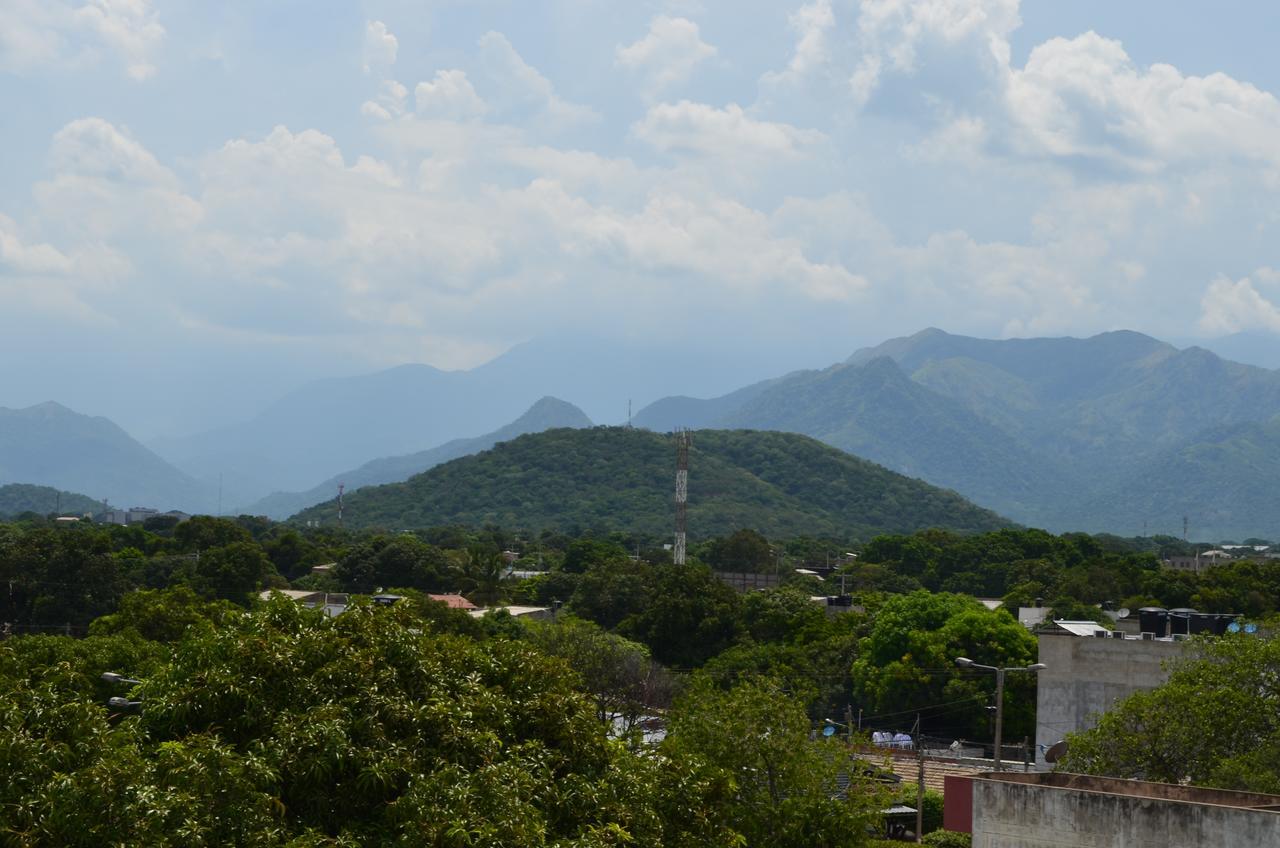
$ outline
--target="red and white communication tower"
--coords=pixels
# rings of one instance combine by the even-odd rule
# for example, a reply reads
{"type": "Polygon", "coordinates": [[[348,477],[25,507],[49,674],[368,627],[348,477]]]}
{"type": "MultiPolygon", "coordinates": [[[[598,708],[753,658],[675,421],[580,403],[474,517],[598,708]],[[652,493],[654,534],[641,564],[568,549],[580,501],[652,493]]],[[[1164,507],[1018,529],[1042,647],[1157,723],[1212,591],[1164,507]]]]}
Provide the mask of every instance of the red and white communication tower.
{"type": "Polygon", "coordinates": [[[686,560],[687,505],[689,448],[691,443],[691,433],[686,430],[680,430],[675,434],[677,449],[677,464],[675,497],[676,523],[673,562],[677,565],[684,565],[686,560]]]}

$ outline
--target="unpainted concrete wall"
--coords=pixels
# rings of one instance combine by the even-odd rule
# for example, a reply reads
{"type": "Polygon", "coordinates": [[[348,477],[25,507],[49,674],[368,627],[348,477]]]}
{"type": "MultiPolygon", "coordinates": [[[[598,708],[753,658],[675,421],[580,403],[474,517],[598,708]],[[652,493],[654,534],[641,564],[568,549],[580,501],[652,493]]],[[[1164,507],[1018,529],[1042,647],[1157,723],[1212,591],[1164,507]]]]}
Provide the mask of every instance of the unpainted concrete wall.
{"type": "Polygon", "coordinates": [[[1162,664],[1181,655],[1188,646],[1188,642],[1130,640],[1083,637],[1066,634],[1045,633],[1039,636],[1039,661],[1048,667],[1037,675],[1037,763],[1044,764],[1042,746],[1049,746],[1064,738],[1067,733],[1087,729],[1095,725],[1090,716],[1108,711],[1117,700],[1139,691],[1152,689],[1167,681],[1168,675],[1162,664]]]}
{"type": "Polygon", "coordinates": [[[973,779],[973,848],[1174,848],[1178,846],[1222,846],[1228,848],[1258,848],[1280,846],[1280,813],[1236,807],[1178,802],[1147,797],[1111,794],[995,780],[973,779]]]}

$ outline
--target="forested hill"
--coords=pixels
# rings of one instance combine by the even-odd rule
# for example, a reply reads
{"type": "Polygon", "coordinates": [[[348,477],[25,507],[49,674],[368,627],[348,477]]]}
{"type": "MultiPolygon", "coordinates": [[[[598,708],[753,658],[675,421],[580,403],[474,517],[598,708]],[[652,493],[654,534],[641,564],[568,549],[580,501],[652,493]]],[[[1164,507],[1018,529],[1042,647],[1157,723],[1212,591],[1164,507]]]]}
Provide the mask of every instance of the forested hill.
{"type": "Polygon", "coordinates": [[[102,509],[102,503],[84,495],[59,490],[52,487],[19,483],[0,485],[0,518],[11,518],[29,512],[46,515],[58,512],[69,515],[79,515],[96,512],[102,509]]]}
{"type": "MultiPolygon", "coordinates": [[[[673,522],[674,446],[671,437],[637,429],[598,427],[584,430],[556,429],[498,444],[491,450],[440,465],[403,483],[364,488],[344,500],[344,523],[351,528],[378,527],[403,530],[454,523],[560,530],[620,530],[657,536],[669,534],[673,522]]],[[[801,435],[758,431],[698,431],[693,434],[689,479],[689,532],[694,540],[750,527],[769,536],[822,535],[864,539],[885,532],[904,533],[932,526],[977,532],[1008,526],[1007,521],[949,491],[906,477],[801,435]]],[[[330,501],[299,513],[294,520],[336,521],[336,502],[330,501]]]]}

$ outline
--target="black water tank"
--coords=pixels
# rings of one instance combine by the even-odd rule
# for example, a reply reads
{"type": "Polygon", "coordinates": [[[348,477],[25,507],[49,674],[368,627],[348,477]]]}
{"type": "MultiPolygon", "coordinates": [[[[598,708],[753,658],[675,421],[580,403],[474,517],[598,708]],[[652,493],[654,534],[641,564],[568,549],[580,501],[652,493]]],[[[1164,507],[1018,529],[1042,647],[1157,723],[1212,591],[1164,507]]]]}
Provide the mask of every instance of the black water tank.
{"type": "Polygon", "coordinates": [[[1194,609],[1188,608],[1174,608],[1169,610],[1169,631],[1170,635],[1187,634],[1191,633],[1190,626],[1191,620],[1198,614],[1194,609]]]}
{"type": "Polygon", "coordinates": [[[1157,607],[1144,607],[1139,610],[1139,630],[1144,633],[1153,633],[1158,637],[1165,637],[1169,619],[1169,613],[1166,609],[1157,607]]]}
{"type": "Polygon", "coordinates": [[[1233,614],[1217,614],[1214,618],[1212,632],[1216,635],[1221,636],[1226,634],[1230,625],[1236,620],[1237,616],[1233,614]]]}
{"type": "Polygon", "coordinates": [[[1217,615],[1209,613],[1197,613],[1192,614],[1190,618],[1190,633],[1194,635],[1199,634],[1206,634],[1213,633],[1217,615]]]}

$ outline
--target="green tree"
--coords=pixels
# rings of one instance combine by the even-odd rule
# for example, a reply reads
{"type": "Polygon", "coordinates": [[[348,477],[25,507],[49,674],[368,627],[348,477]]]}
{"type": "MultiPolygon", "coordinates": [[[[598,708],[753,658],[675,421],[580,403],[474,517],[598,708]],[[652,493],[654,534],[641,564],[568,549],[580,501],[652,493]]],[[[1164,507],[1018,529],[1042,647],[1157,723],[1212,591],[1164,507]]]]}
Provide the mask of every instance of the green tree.
{"type": "Polygon", "coordinates": [[[700,759],[722,772],[733,788],[723,812],[734,830],[743,835],[745,845],[777,848],[866,845],[873,825],[877,822],[886,795],[861,778],[863,768],[842,744],[810,740],[810,724],[801,705],[784,694],[778,683],[765,679],[746,682],[725,691],[700,675],[673,707],[664,751],[700,759]],[[837,792],[838,777],[842,774],[851,779],[846,793],[837,792]]]}
{"type": "Polygon", "coordinates": [[[203,551],[193,567],[192,587],[205,598],[226,600],[246,606],[255,591],[259,589],[272,570],[271,564],[259,546],[250,541],[240,541],[203,551]]]}
{"type": "Polygon", "coordinates": [[[252,534],[232,520],[208,516],[195,516],[173,528],[173,539],[179,550],[186,553],[193,553],[224,546],[239,542],[253,542],[252,534]]]}
{"type": "MultiPolygon", "coordinates": [[[[854,692],[868,713],[908,716],[919,711],[928,725],[978,739],[986,738],[989,732],[985,707],[993,702],[995,682],[993,674],[957,667],[955,658],[965,656],[981,664],[996,666],[1025,666],[1035,662],[1037,647],[1035,638],[1003,609],[992,611],[968,596],[920,592],[889,598],[874,614],[869,634],[860,646],[860,653],[852,668],[854,692]]],[[[1008,676],[1006,681],[1004,731],[1009,740],[1032,733],[1035,682],[1032,674],[1008,676]]]]}
{"type": "Polygon", "coordinates": [[[696,758],[634,752],[609,739],[567,665],[525,644],[439,633],[412,603],[385,608],[360,603],[335,620],[280,599],[167,646],[121,635],[75,640],[59,637],[22,637],[0,644],[0,843],[21,845],[298,846],[385,844],[530,848],[602,848],[619,845],[725,848],[743,844],[723,813],[729,781],[696,758]],[[103,670],[130,671],[145,682],[121,693],[142,698],[139,716],[115,716],[104,705],[103,670]]]}
{"type": "Polygon", "coordinates": [[[713,540],[704,546],[699,557],[715,570],[745,572],[771,571],[776,565],[771,544],[762,534],[750,529],[741,529],[727,537],[713,540]]]}
{"type": "Polygon", "coordinates": [[[714,576],[710,569],[703,565],[688,564],[681,566],[664,566],[653,569],[649,602],[642,611],[627,618],[620,626],[620,632],[649,646],[655,658],[667,665],[682,668],[697,667],[736,642],[742,632],[741,601],[737,593],[714,576]]]}
{"type": "Polygon", "coordinates": [[[580,675],[583,688],[592,698],[598,719],[623,734],[630,733],[642,717],[661,711],[670,705],[674,684],[669,674],[651,659],[645,646],[609,632],[590,622],[568,616],[562,616],[552,622],[533,622],[528,626],[526,638],[546,654],[562,658],[580,675]]]}

